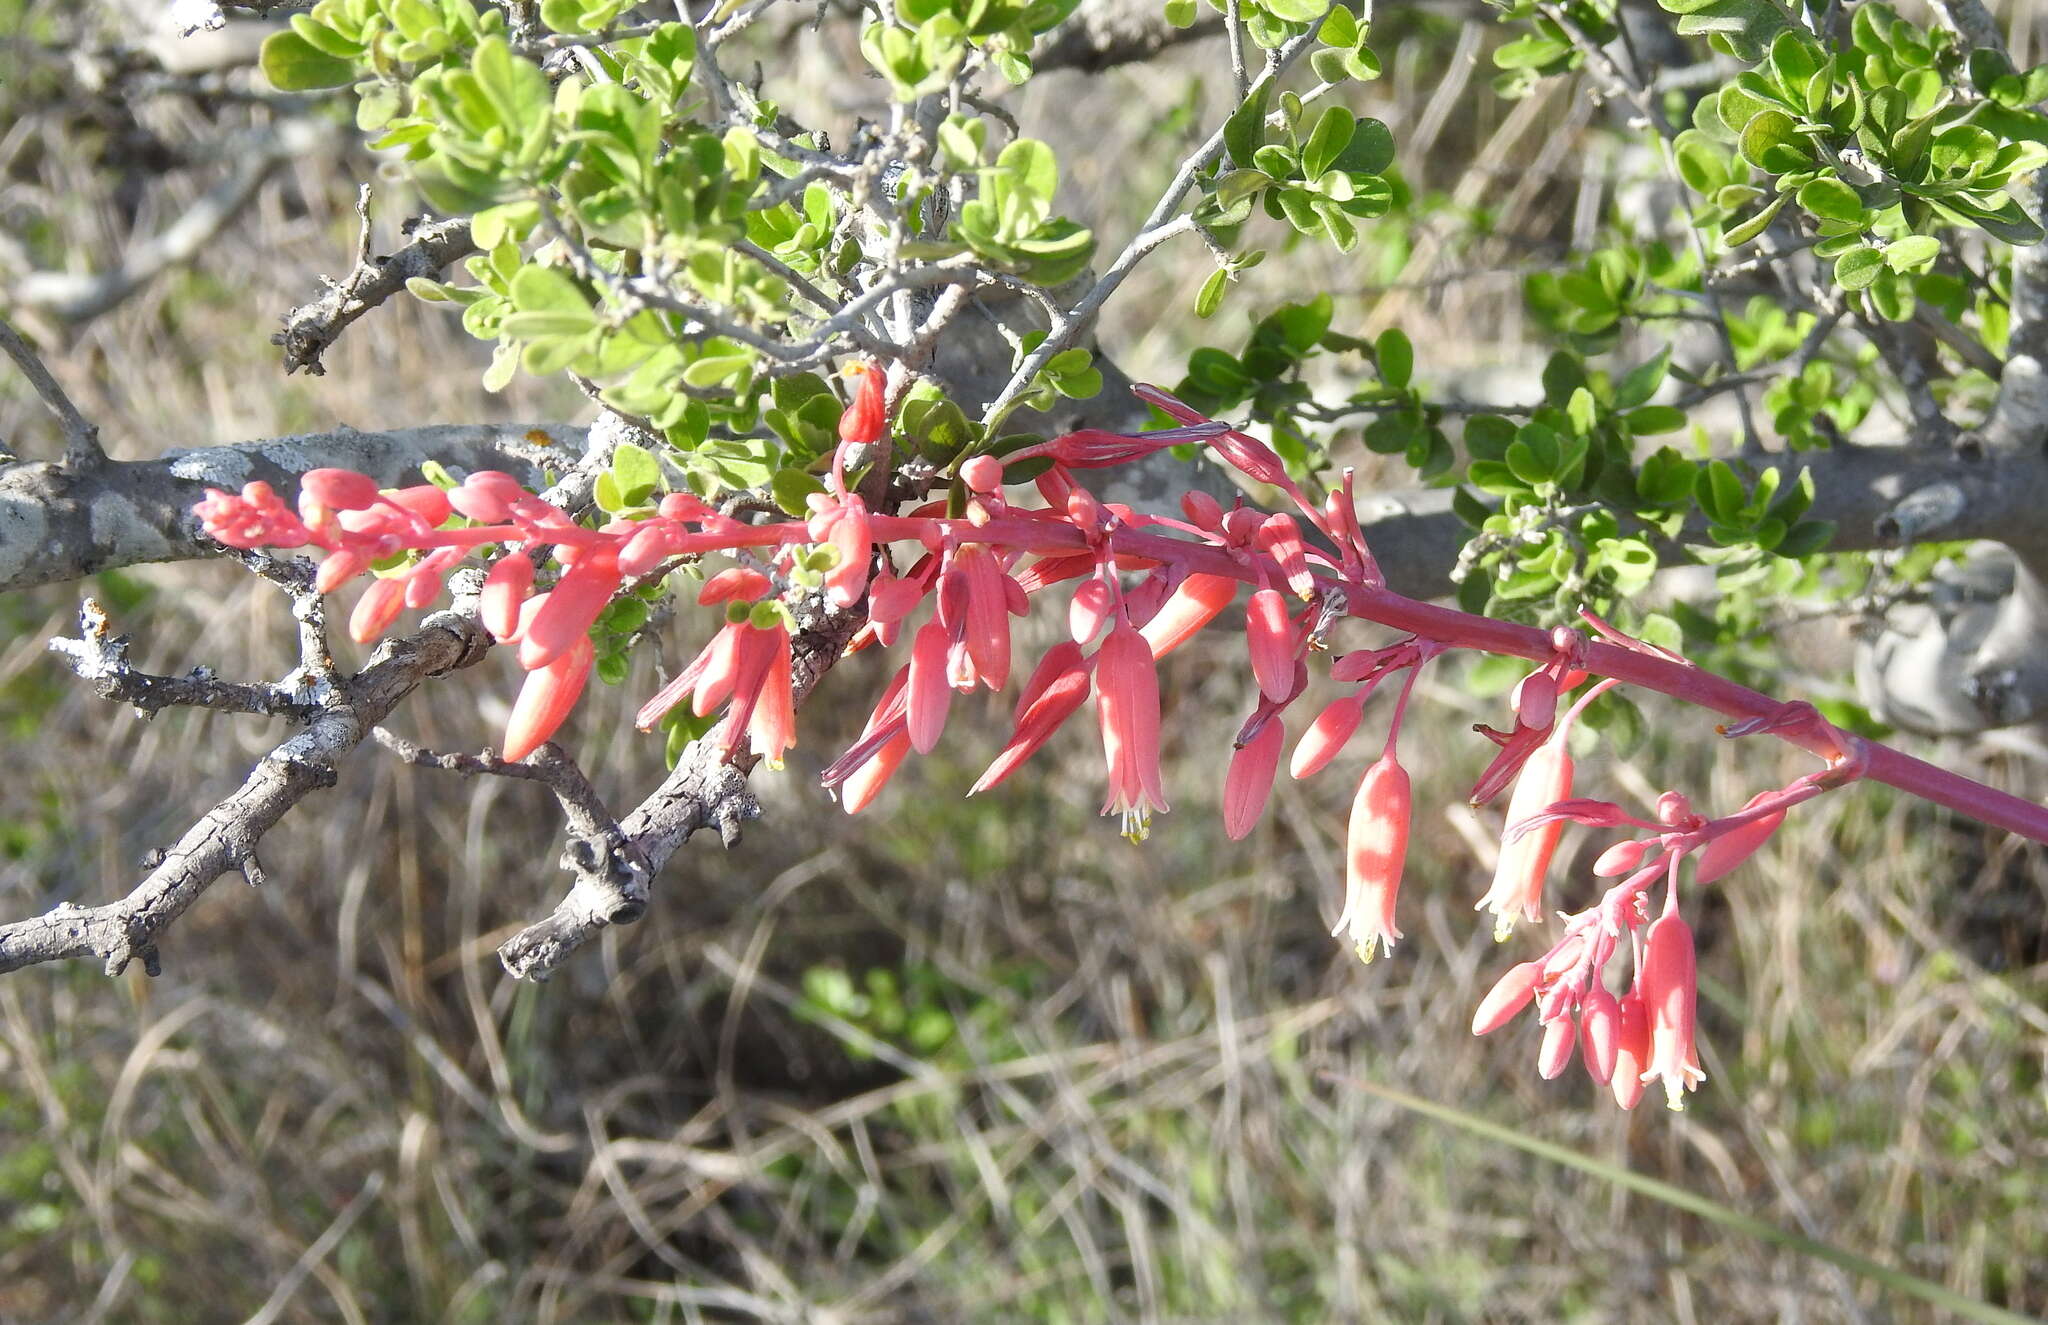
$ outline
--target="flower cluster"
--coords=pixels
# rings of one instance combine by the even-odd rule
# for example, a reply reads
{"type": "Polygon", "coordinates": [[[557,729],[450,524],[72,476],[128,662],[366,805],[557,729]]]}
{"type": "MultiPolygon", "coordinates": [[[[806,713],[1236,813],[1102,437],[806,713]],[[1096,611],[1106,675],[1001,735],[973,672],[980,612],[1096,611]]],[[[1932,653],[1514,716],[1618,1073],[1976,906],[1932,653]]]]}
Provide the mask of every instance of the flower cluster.
{"type": "MultiPolygon", "coordinates": [[[[1370,694],[1391,677],[1403,678],[1380,755],[1358,782],[1345,845],[1345,901],[1335,929],[1367,960],[1394,946],[1413,801],[1397,743],[1417,677],[1430,660],[1450,647],[1498,647],[1499,624],[1410,603],[1387,592],[1357,521],[1350,472],[1322,502],[1311,501],[1265,444],[1148,386],[1138,392],[1180,425],[1137,437],[1084,429],[1006,455],[974,454],[955,465],[950,489],[884,513],[847,484],[847,457],[887,433],[883,373],[862,364],[832,468],[805,519],[744,522],[687,493],[668,494],[648,513],[591,527],[499,472],[471,473],[457,485],[383,490],[362,474],[321,469],[302,476],[296,511],[260,482],[235,495],[213,490],[196,509],[209,534],[232,546],[321,547],[320,591],[373,574],[349,624],[359,643],[381,637],[401,611],[433,603],[451,569],[475,552],[494,556],[481,588],[478,620],[529,671],[504,736],[504,758],[522,759],[558,730],[593,670],[592,625],[621,588],[715,553],[733,562],[708,574],[696,599],[726,616],[722,630],[638,712],[647,729],[684,704],[701,720],[724,714],[710,737],[727,760],[746,755],[777,764],[795,741],[797,609],[805,599],[866,614],[850,648],[909,646],[858,739],[822,775],[850,814],[869,805],[911,752],[930,752],[941,738],[954,694],[1008,689],[1014,665],[1011,622],[1049,594],[1064,600],[1066,634],[1035,661],[1017,694],[1010,737],[972,792],[1005,780],[1093,697],[1106,771],[1105,807],[1135,841],[1168,805],[1160,771],[1159,663],[1250,589],[1243,622],[1254,709],[1240,728],[1224,782],[1224,825],[1233,838],[1251,832],[1271,796],[1286,739],[1285,713],[1307,690],[1310,660],[1342,619],[1434,612],[1438,624],[1383,646],[1334,655],[1328,675],[1345,690],[1303,727],[1288,764],[1295,779],[1325,769],[1354,737],[1370,694]],[[1268,513],[1191,492],[1172,518],[1097,500],[1072,474],[1192,442],[1293,502],[1294,512],[1268,513]],[[1027,505],[1006,492],[1007,466],[1047,460],[1027,505]]],[[[1539,1070],[1556,1077],[1581,1043],[1588,1071],[1631,1107],[1648,1080],[1664,1080],[1674,1101],[1701,1078],[1693,1038],[1695,991],[1691,935],[1678,911],[1678,862],[1697,850],[1699,882],[1710,882],[1758,847],[1790,805],[1857,773],[1847,742],[1828,770],[1711,821],[1670,795],[1652,823],[1600,802],[1573,800],[1572,724],[1610,679],[1591,686],[1560,715],[1565,698],[1591,678],[1588,636],[1560,628],[1515,692],[1510,730],[1477,729],[1500,748],[1471,793],[1476,805],[1514,788],[1493,886],[1477,905],[1495,914],[1497,936],[1542,917],[1545,879],[1565,823],[1638,824],[1654,832],[1606,852],[1596,873],[1628,876],[1593,908],[1565,919],[1565,934],[1543,958],[1515,966],[1482,1005],[1474,1030],[1491,1031],[1533,1003],[1545,1028],[1539,1070]],[[1634,984],[1617,999],[1601,975],[1626,938],[1634,957],[1634,984]],[[1670,887],[1661,917],[1650,921],[1646,892],[1660,878],[1670,887]]],[[[1817,724],[1817,715],[1788,709],[1730,733],[1817,724]]],[[[1588,617],[1607,642],[1643,653],[1644,647],[1588,617]]]]}

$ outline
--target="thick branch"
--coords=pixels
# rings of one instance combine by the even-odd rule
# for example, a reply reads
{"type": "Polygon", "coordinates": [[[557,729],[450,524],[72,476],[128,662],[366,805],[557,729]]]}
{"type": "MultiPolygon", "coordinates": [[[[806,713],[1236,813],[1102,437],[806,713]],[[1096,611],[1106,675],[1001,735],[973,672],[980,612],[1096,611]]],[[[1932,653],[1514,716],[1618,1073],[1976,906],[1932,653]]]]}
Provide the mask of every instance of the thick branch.
{"type": "Polygon", "coordinates": [[[428,459],[462,470],[501,469],[532,483],[543,465],[560,468],[576,461],[588,431],[571,425],[499,425],[442,425],[382,432],[337,431],[175,452],[148,462],[111,462],[82,472],[53,463],[19,464],[0,469],[0,592],[72,579],[137,563],[189,559],[218,551],[200,532],[190,510],[209,486],[232,491],[260,479],[289,494],[304,471],[324,467],[353,468],[389,485],[418,480],[419,465],[428,459]]]}

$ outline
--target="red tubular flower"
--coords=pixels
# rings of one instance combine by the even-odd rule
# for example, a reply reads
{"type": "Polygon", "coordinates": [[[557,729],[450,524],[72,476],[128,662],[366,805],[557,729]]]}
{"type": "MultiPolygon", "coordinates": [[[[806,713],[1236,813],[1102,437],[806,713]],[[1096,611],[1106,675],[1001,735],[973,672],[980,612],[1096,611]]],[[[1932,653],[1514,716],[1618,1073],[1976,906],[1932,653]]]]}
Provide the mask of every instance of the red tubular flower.
{"type": "MultiPolygon", "coordinates": [[[[741,626],[735,651],[730,705],[720,731],[721,759],[728,763],[736,755],[743,739],[754,735],[754,719],[764,703],[778,688],[786,698],[791,654],[787,631],[780,621],[765,628],[750,623],[741,626]]],[[[764,744],[776,734],[772,727],[761,734],[764,744]]]]}
{"type": "Polygon", "coordinates": [[[1078,710],[1091,691],[1090,671],[1079,645],[1063,640],[1048,650],[1027,682],[1016,708],[1014,735],[969,791],[975,795],[1000,783],[1025,762],[1078,710]]]}
{"type": "Polygon", "coordinates": [[[1256,544],[1274,558],[1290,588],[1298,596],[1306,600],[1314,593],[1314,581],[1310,571],[1298,522],[1290,515],[1280,513],[1268,517],[1255,536],[1256,544]]]}
{"type": "Polygon", "coordinates": [[[357,644],[369,644],[380,638],[403,609],[406,587],[404,578],[375,578],[350,617],[349,635],[357,644]]]}
{"type": "Polygon", "coordinates": [[[1155,660],[1162,658],[1184,644],[1218,615],[1235,597],[1241,583],[1233,578],[1197,572],[1189,575],[1175,588],[1160,608],[1146,623],[1141,632],[1155,660]]]}
{"type": "Polygon", "coordinates": [[[1108,772],[1109,790],[1102,813],[1122,815],[1124,834],[1133,841],[1142,840],[1148,830],[1150,812],[1169,809],[1161,787],[1159,764],[1160,712],[1155,660],[1143,636],[1126,621],[1118,621],[1096,654],[1097,708],[1108,772]]]}
{"type": "Polygon", "coordinates": [[[1645,1092],[1644,1074],[1650,1061],[1652,1037],[1649,1015],[1640,988],[1632,988],[1619,999],[1619,1015],[1615,1057],[1610,1083],[1617,1104],[1625,1110],[1633,1110],[1645,1092]]]}
{"type": "Polygon", "coordinates": [[[857,381],[854,399],[843,412],[839,424],[839,436],[843,443],[872,443],[881,440],[886,421],[883,374],[877,365],[858,361],[844,369],[845,375],[857,381]]]}
{"type": "Polygon", "coordinates": [[[740,646],[750,625],[745,621],[729,624],[709,643],[692,666],[697,671],[692,702],[693,715],[702,718],[713,712],[731,696],[737,681],[740,646]]]}
{"type": "Polygon", "coordinates": [[[908,735],[900,733],[886,742],[864,763],[848,774],[841,785],[841,803],[845,813],[850,815],[858,813],[872,803],[909,754],[911,745],[908,735]]]}
{"type": "Polygon", "coordinates": [[[1507,833],[1502,843],[1491,889],[1474,907],[1495,914],[1495,938],[1504,940],[1512,931],[1518,915],[1533,923],[1542,920],[1544,882],[1565,823],[1562,819],[1550,819],[1517,837],[1511,830],[1555,804],[1570,799],[1574,768],[1562,732],[1539,748],[1520,772],[1506,815],[1507,833]]]}
{"type": "Polygon", "coordinates": [[[554,734],[580,697],[593,662],[594,648],[586,635],[545,666],[530,671],[513,706],[504,737],[503,758],[512,762],[524,758],[554,734]]]}
{"type": "Polygon", "coordinates": [[[793,698],[792,647],[787,630],[777,629],[770,632],[774,637],[774,651],[748,721],[748,733],[751,751],[765,761],[772,770],[782,768],[784,752],[795,743],[795,715],[793,698]]]}
{"type": "Polygon", "coordinates": [[[1523,962],[1509,969],[1481,1001],[1473,1016],[1472,1029],[1473,1035],[1486,1035],[1510,1021],[1532,1002],[1543,976],[1542,962],[1532,960],[1523,962]]]}
{"type": "Polygon", "coordinates": [[[1297,780],[1304,779],[1321,770],[1339,753],[1352,737],[1360,721],[1364,704],[1372,689],[1368,686],[1351,694],[1334,700],[1321,711],[1298,741],[1290,762],[1290,775],[1297,780]]]}
{"type": "Polygon", "coordinates": [[[967,544],[958,549],[951,562],[961,577],[964,594],[958,624],[977,677],[993,691],[1006,687],[1011,661],[1011,645],[1007,596],[1005,585],[1006,576],[994,553],[983,544],[967,544]]]}
{"type": "Polygon", "coordinates": [[[825,587],[828,600],[836,607],[846,608],[859,601],[866,589],[871,569],[872,547],[869,532],[869,515],[865,502],[858,496],[849,494],[840,504],[829,531],[829,543],[838,555],[837,563],[825,574],[825,587]]]}
{"type": "Polygon", "coordinates": [[[1247,641],[1253,673],[1265,697],[1276,704],[1290,698],[1295,669],[1294,626],[1288,615],[1286,600],[1276,589],[1260,589],[1252,595],[1246,613],[1247,641]]]}
{"type": "Polygon", "coordinates": [[[586,634],[621,583],[616,550],[608,546],[589,549],[575,559],[522,634],[518,654],[520,665],[530,670],[548,664],[586,634]]]}
{"type": "Polygon", "coordinates": [[[1637,981],[1650,1026],[1650,1057],[1642,1081],[1661,1080],[1665,1086],[1668,1108],[1682,1110],[1684,1092],[1696,1089],[1704,1074],[1697,1065],[1695,1042],[1697,990],[1695,949],[1690,927],[1670,904],[1648,931],[1643,962],[1637,981]]]}
{"type": "Polygon", "coordinates": [[[710,606],[734,601],[752,603],[764,597],[774,587],[768,577],[759,571],[743,567],[730,567],[710,577],[699,591],[697,600],[700,606],[710,606]]]}
{"type": "Polygon", "coordinates": [[[1226,834],[1238,841],[1248,835],[1262,814],[1271,794],[1280,753],[1285,740],[1285,729],[1277,715],[1264,725],[1252,739],[1235,749],[1226,776],[1223,812],[1226,834]]]}
{"type": "Polygon", "coordinates": [[[936,745],[944,727],[951,700],[952,688],[949,681],[947,658],[950,641],[945,627],[935,620],[927,623],[918,632],[913,643],[909,674],[907,705],[908,730],[912,747],[920,754],[929,753],[936,745]]]}
{"type": "Polygon", "coordinates": [[[1402,934],[1395,921],[1395,907],[1405,862],[1412,806],[1410,777],[1390,752],[1369,768],[1360,783],[1351,811],[1347,838],[1345,903],[1332,934],[1348,936],[1363,960],[1370,962],[1382,947],[1389,952],[1402,934]]]}

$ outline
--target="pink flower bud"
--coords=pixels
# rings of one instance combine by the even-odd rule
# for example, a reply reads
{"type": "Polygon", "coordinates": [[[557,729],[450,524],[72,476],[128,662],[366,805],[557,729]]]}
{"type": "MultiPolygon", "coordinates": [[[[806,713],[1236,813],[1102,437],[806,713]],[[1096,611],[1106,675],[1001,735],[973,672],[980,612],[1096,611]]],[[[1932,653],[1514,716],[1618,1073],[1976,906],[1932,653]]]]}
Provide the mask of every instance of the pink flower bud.
{"type": "Polygon", "coordinates": [[[678,531],[673,523],[657,519],[640,523],[620,547],[618,560],[621,573],[624,577],[636,579],[649,574],[675,552],[678,531]]]}
{"type": "Polygon", "coordinates": [[[1100,578],[1090,578],[1077,586],[1070,602],[1068,617],[1069,631],[1075,643],[1085,645],[1093,642],[1106,623],[1113,608],[1113,595],[1110,585],[1100,578]]]}
{"type": "Polygon", "coordinates": [[[1204,492],[1191,491],[1183,494],[1180,500],[1183,512],[1190,523],[1201,529],[1212,532],[1220,530],[1223,517],[1222,508],[1215,498],[1204,492]]]}
{"type": "Polygon", "coordinates": [[[1235,749],[1227,771],[1223,809],[1226,834],[1235,841],[1249,834],[1262,814],[1271,793],[1279,757],[1285,738],[1284,726],[1276,715],[1249,741],[1235,749]]]}
{"type": "Polygon", "coordinates": [[[1525,961],[1510,968],[1496,983],[1480,1003],[1473,1017],[1472,1030],[1473,1035],[1486,1035],[1506,1024],[1530,1004],[1543,977],[1541,962],[1525,961]]]}
{"type": "Polygon", "coordinates": [[[301,495],[311,494],[321,505],[334,510],[362,510],[374,505],[381,495],[377,481],[365,475],[340,468],[321,468],[307,471],[301,477],[299,483],[301,495]]]}
{"type": "Polygon", "coordinates": [[[515,478],[500,471],[484,470],[469,474],[463,484],[446,495],[453,510],[468,518],[488,525],[503,524],[511,519],[510,502],[531,496],[515,478]]]}
{"type": "Polygon", "coordinates": [[[1091,675],[1079,645],[1063,640],[1049,649],[1025,684],[1014,715],[1015,731],[1007,744],[973,786],[969,794],[977,794],[1000,783],[1025,762],[1078,710],[1091,691],[1091,675]]]}
{"type": "Polygon", "coordinates": [[[378,578],[373,581],[352,613],[349,626],[350,637],[358,644],[368,644],[380,638],[403,609],[406,585],[401,578],[378,578]]]}
{"type": "MultiPolygon", "coordinates": [[[[1738,867],[1765,844],[1783,822],[1786,810],[1780,809],[1731,830],[1710,840],[1703,849],[1697,861],[1695,879],[1702,884],[1715,882],[1738,867]]],[[[1748,811],[1767,799],[1775,793],[1764,792],[1752,798],[1743,808],[1748,811]]]]}
{"type": "Polygon", "coordinates": [[[344,583],[367,570],[370,564],[370,558],[360,552],[346,549],[329,552],[322,560],[316,574],[315,591],[322,594],[332,593],[344,583]]]}
{"type": "Polygon", "coordinates": [[[529,669],[544,666],[569,648],[578,639],[584,637],[621,583],[615,550],[607,547],[590,549],[576,559],[523,632],[518,648],[519,663],[529,669]]]}
{"type": "Polygon", "coordinates": [[[1580,1003],[1580,1025],[1584,1064],[1589,1075],[1597,1085],[1608,1085],[1615,1071],[1621,1026],[1621,1014],[1618,1001],[1606,988],[1596,983],[1580,1003]]]}
{"type": "Polygon", "coordinates": [[[1617,877],[1635,870],[1641,863],[1644,856],[1655,843],[1654,839],[1636,839],[1617,842],[1606,848],[1596,860],[1592,871],[1598,877],[1617,877]]]}
{"type": "Polygon", "coordinates": [[[1347,744],[1359,724],[1365,699],[1371,693],[1369,688],[1333,701],[1323,709],[1297,743],[1290,764],[1290,775],[1296,779],[1304,779],[1323,769],[1347,744]]]}
{"type": "Polygon", "coordinates": [[[1546,1023],[1538,1055],[1538,1074],[1546,1080],[1554,1080],[1565,1070],[1572,1058],[1577,1038],[1576,1026],[1569,1016],[1560,1016],[1546,1023]]]}
{"type": "Polygon", "coordinates": [[[409,512],[428,528],[438,527],[450,518],[451,506],[447,493],[434,484],[421,484],[395,490],[385,495],[386,499],[409,512]]]}
{"type": "Polygon", "coordinates": [[[1002,486],[1003,464],[997,457],[990,455],[978,455],[967,460],[962,466],[960,472],[962,480],[971,491],[984,494],[994,493],[1002,486]]]}
{"type": "Polygon", "coordinates": [[[1610,1083],[1617,1104],[1625,1110],[1632,1110],[1645,1092],[1644,1073],[1649,1063],[1651,1047],[1650,1022],[1641,992],[1633,987],[1619,999],[1619,1022],[1614,1063],[1610,1083]]]}

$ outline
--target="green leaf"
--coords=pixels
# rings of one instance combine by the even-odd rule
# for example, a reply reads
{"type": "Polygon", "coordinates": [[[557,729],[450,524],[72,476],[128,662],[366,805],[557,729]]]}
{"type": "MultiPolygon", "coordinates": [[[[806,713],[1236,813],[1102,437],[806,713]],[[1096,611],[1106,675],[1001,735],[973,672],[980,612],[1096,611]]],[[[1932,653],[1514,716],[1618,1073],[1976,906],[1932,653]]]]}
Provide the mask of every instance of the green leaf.
{"type": "Polygon", "coordinates": [[[1361,34],[1355,17],[1347,7],[1334,5],[1325,17],[1318,32],[1318,40],[1324,45],[1348,50],[1358,44],[1361,34]]]}
{"type": "Polygon", "coordinates": [[[1848,290],[1859,290],[1870,286],[1887,267],[1881,251],[1867,245],[1861,245],[1839,256],[1835,261],[1834,277],[1837,284],[1848,290]]]}
{"type": "Polygon", "coordinates": [[[1714,521],[1724,523],[1731,522],[1744,504],[1744,490],[1740,479],[1725,461],[1713,460],[1699,470],[1694,487],[1695,498],[1703,511],[1714,521]]]}
{"type": "Polygon", "coordinates": [[[1412,344],[1407,336],[1397,328],[1388,328],[1376,339],[1374,356],[1382,382],[1393,391],[1406,390],[1411,382],[1414,356],[1412,344]]]}
{"type": "Polygon", "coordinates": [[[660,485],[660,471],[658,462],[653,454],[636,444],[628,442],[617,445],[609,470],[628,506],[641,504],[660,485]]]}
{"type": "Polygon", "coordinates": [[[1796,196],[1799,205],[1813,216],[1860,226],[1866,224],[1866,210],[1855,191],[1839,179],[1823,176],[1810,180],[1798,189],[1796,196]]]}
{"type": "Polygon", "coordinates": [[[1941,242],[1933,236],[1911,235],[1894,241],[1883,248],[1885,262],[1893,271],[1903,273],[1909,270],[1927,265],[1940,255],[1941,242]]]}
{"type": "Polygon", "coordinates": [[[1240,168],[1252,167],[1254,154],[1265,141],[1266,127],[1264,123],[1273,83],[1271,78],[1262,78],[1253,88],[1243,103],[1227,118],[1224,129],[1224,141],[1232,163],[1240,168]]]}
{"type": "Polygon", "coordinates": [[[1614,404],[1619,410],[1631,410],[1648,402],[1660,387],[1667,373],[1672,348],[1666,343],[1651,359],[1629,371],[1616,389],[1614,404]]]}
{"type": "Polygon", "coordinates": [[[1803,135],[1799,134],[1796,123],[1789,114],[1777,110],[1765,110],[1751,118],[1740,133],[1739,148],[1744,158],[1757,167],[1773,174],[1783,174],[1811,166],[1811,154],[1803,135]]]}
{"type": "Polygon", "coordinates": [[[1350,111],[1338,106],[1329,106],[1319,117],[1301,151],[1304,174],[1311,179],[1321,176],[1338,158],[1341,152],[1347,147],[1356,128],[1356,122],[1350,111]]]}
{"type": "Polygon", "coordinates": [[[1228,270],[1219,268],[1206,279],[1197,296],[1195,303],[1195,312],[1198,317],[1205,319],[1213,315],[1220,306],[1228,281],[1228,270]]]}
{"type": "Polygon", "coordinates": [[[296,31],[279,31],[265,39],[260,50],[260,63],[264,75],[277,90],[285,92],[310,91],[344,86],[353,82],[358,74],[355,65],[316,48],[296,31]]]}
{"type": "Polygon", "coordinates": [[[1625,418],[1625,425],[1632,436],[1650,435],[1672,432],[1684,428],[1687,418],[1683,410],[1667,405],[1650,405],[1632,411],[1625,418]]]}

